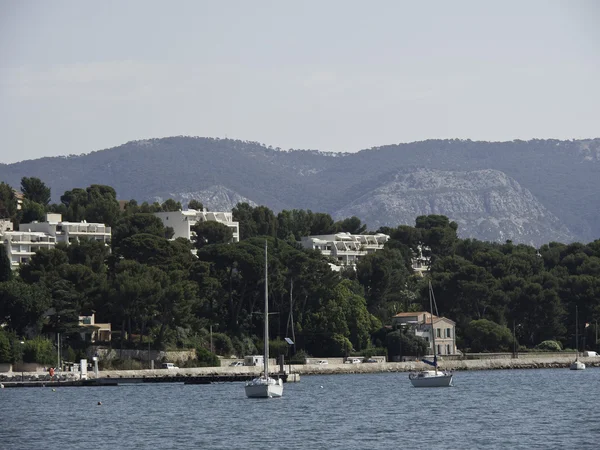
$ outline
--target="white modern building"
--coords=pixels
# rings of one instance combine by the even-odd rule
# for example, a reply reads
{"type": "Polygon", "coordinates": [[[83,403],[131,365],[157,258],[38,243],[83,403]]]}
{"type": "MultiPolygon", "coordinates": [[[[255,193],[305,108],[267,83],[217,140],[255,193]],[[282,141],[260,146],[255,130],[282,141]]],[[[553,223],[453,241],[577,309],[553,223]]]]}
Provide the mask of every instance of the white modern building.
{"type": "Polygon", "coordinates": [[[5,231],[0,233],[3,245],[5,246],[7,255],[10,261],[12,270],[17,269],[21,263],[27,263],[37,250],[53,248],[56,244],[56,238],[41,232],[5,231]]]}
{"type": "Polygon", "coordinates": [[[14,232],[12,222],[5,220],[0,220],[0,238],[6,249],[12,268],[17,269],[21,263],[27,263],[37,250],[53,248],[58,242],[64,242],[68,244],[85,239],[100,241],[108,245],[111,238],[111,228],[101,223],[73,222],[62,221],[62,214],[52,214],[48,213],[45,222],[35,222],[19,225],[19,230],[14,232]]]}
{"type": "Polygon", "coordinates": [[[13,224],[11,220],[9,219],[0,219],[0,233],[3,233],[7,231],[13,231],[13,224]]]}
{"type": "Polygon", "coordinates": [[[435,355],[452,355],[456,354],[455,328],[455,322],[445,317],[432,316],[429,312],[404,312],[394,315],[391,322],[395,326],[410,327],[416,335],[428,341],[430,354],[433,355],[434,350],[432,347],[432,328],[431,323],[433,318],[433,329],[435,333],[436,346],[435,355]]]}
{"type": "Polygon", "coordinates": [[[191,209],[182,211],[162,212],[153,213],[160,218],[165,227],[171,227],[174,232],[173,238],[184,238],[190,240],[194,238],[193,226],[200,222],[214,221],[222,224],[230,228],[233,234],[233,242],[239,242],[239,223],[234,221],[231,212],[210,212],[205,210],[201,211],[191,209]]]}
{"type": "Polygon", "coordinates": [[[111,238],[111,228],[101,223],[89,223],[85,221],[79,222],[74,222],[62,221],[62,214],[47,213],[45,222],[35,222],[19,225],[19,231],[37,232],[41,232],[56,238],[56,242],[64,242],[69,243],[78,242],[83,239],[99,241],[108,244],[111,238]]]}
{"type": "Polygon", "coordinates": [[[319,250],[324,255],[332,258],[337,261],[338,266],[350,266],[354,267],[361,258],[367,255],[383,248],[385,243],[389,240],[389,236],[385,234],[379,233],[371,235],[354,235],[344,232],[327,235],[315,235],[301,238],[301,245],[305,248],[319,250]]]}
{"type": "Polygon", "coordinates": [[[413,255],[411,259],[411,263],[413,271],[418,275],[422,277],[429,271],[431,263],[431,258],[428,256],[424,256],[423,252],[430,252],[430,248],[422,245],[418,245],[416,252],[412,251],[413,255]]]}

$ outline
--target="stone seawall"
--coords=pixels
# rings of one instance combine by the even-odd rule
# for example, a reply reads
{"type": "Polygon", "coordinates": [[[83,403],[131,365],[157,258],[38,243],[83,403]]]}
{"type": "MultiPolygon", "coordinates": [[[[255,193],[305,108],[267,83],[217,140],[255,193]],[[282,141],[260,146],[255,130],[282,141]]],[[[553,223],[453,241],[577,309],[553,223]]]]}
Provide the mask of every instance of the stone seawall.
{"type": "MultiPolygon", "coordinates": [[[[500,359],[456,360],[441,361],[440,365],[443,369],[456,371],[473,370],[533,369],[546,368],[567,368],[574,360],[573,356],[555,356],[551,357],[542,357],[515,359],[508,358],[500,359]]],[[[323,365],[311,364],[291,366],[291,372],[304,375],[402,372],[407,372],[431,368],[429,366],[421,362],[405,362],[368,363],[354,364],[331,364],[323,365]]],[[[230,367],[219,367],[188,368],[170,369],[142,370],[122,370],[100,371],[99,378],[134,378],[171,376],[175,377],[213,374],[217,375],[250,374],[259,375],[262,367],[252,366],[230,367]]],[[[9,372],[5,374],[0,374],[0,381],[40,380],[49,379],[49,374],[9,372]]],[[[600,356],[580,358],[588,368],[600,367],[600,356]]],[[[62,373],[61,380],[79,379],[79,373],[62,373]]],[[[88,371],[88,378],[94,378],[94,371],[88,371]]],[[[278,371],[279,366],[271,366],[274,372],[278,371]]],[[[284,371],[288,372],[289,367],[286,363],[284,371]]]]}

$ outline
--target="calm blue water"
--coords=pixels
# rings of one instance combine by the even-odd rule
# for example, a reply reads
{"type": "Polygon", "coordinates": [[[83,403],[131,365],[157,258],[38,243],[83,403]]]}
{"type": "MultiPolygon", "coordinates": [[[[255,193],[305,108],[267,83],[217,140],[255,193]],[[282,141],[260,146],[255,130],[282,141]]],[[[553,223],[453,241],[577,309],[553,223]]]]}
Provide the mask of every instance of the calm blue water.
{"type": "Polygon", "coordinates": [[[411,386],[406,373],[387,374],[304,376],[300,383],[285,385],[283,399],[246,399],[242,382],[208,385],[156,384],[86,388],[29,388],[0,390],[0,449],[139,449],[154,448],[251,449],[259,447],[273,449],[364,449],[415,448],[423,449],[520,448],[552,449],[557,448],[600,449],[600,368],[589,368],[580,372],[563,369],[458,372],[455,376],[455,387],[442,389],[416,389],[411,386]]]}

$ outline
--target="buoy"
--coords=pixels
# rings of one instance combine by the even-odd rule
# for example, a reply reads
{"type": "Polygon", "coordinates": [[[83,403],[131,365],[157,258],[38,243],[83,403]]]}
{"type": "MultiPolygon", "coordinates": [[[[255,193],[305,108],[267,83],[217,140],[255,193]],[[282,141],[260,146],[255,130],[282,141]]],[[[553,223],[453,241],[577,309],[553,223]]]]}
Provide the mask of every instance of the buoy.
{"type": "Polygon", "coordinates": [[[102,403],[100,401],[96,404],[98,404],[98,406],[102,405],[102,403]]]}
{"type": "Polygon", "coordinates": [[[56,392],[56,389],[54,388],[53,387],[52,392],[56,392]]]}
{"type": "Polygon", "coordinates": [[[323,389],[324,388],[321,384],[320,388],[323,389]]]}

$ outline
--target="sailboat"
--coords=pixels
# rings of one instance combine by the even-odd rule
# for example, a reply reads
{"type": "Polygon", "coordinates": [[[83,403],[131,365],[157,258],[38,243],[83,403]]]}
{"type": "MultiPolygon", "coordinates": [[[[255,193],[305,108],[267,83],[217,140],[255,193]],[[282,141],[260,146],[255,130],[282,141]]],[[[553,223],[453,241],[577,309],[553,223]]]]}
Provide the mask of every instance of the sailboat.
{"type": "Polygon", "coordinates": [[[574,362],[570,364],[570,370],[583,370],[586,368],[585,364],[578,359],[579,353],[579,349],[578,328],[579,328],[578,323],[578,308],[576,305],[576,358],[574,362]]]}
{"type": "Polygon", "coordinates": [[[433,322],[433,303],[435,300],[431,283],[430,281],[429,284],[430,314],[431,324],[431,330],[433,353],[434,354],[433,361],[429,361],[424,358],[422,361],[434,367],[434,370],[426,370],[409,373],[409,379],[414,387],[447,387],[452,386],[453,375],[451,372],[439,370],[438,368],[435,339],[435,332],[433,322]]]}
{"type": "Polygon", "coordinates": [[[265,241],[265,285],[264,326],[264,349],[263,353],[264,363],[264,369],[261,376],[247,382],[245,386],[245,393],[248,398],[271,398],[282,397],[283,391],[283,383],[281,379],[276,380],[269,377],[269,324],[268,301],[268,270],[267,247],[267,241],[265,241]]]}

